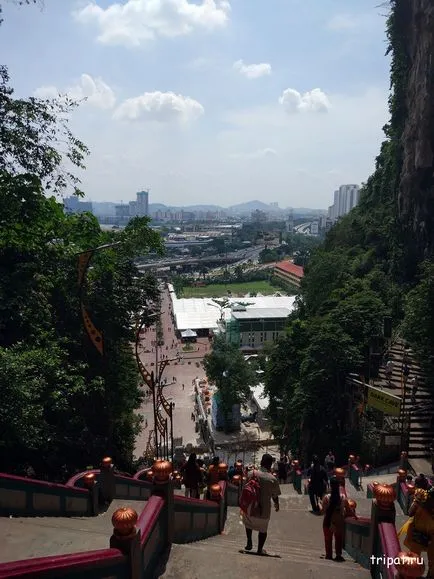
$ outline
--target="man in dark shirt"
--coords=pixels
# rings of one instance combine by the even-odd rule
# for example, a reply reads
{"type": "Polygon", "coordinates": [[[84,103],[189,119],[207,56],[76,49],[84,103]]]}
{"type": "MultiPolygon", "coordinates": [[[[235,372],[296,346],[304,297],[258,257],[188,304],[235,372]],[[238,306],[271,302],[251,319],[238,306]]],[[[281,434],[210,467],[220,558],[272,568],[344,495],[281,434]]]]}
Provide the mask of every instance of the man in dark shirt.
{"type": "Polygon", "coordinates": [[[318,456],[314,455],[311,468],[308,471],[309,483],[308,488],[310,500],[312,508],[312,512],[316,513],[320,513],[319,501],[324,495],[327,489],[328,481],[328,476],[326,470],[321,465],[318,456]]]}

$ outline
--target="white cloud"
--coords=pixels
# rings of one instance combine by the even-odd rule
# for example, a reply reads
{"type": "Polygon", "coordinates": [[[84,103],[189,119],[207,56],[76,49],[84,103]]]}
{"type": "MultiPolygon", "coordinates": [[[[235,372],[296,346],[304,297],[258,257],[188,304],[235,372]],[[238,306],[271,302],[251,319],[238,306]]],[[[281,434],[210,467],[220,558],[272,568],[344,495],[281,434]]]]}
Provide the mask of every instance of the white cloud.
{"type": "Polygon", "coordinates": [[[301,112],[309,112],[320,113],[328,112],[331,107],[330,102],[326,94],[318,88],[316,88],[303,94],[292,88],[285,89],[279,99],[280,106],[281,104],[286,112],[290,114],[301,112]]]}
{"type": "Polygon", "coordinates": [[[35,96],[39,98],[57,98],[60,94],[64,94],[73,99],[79,101],[85,99],[87,103],[93,106],[104,109],[110,109],[114,107],[116,100],[113,90],[100,78],[93,78],[87,74],[82,74],[79,82],[63,91],[59,90],[56,86],[42,86],[35,90],[35,96]]]}
{"type": "Polygon", "coordinates": [[[229,155],[233,159],[252,159],[254,160],[266,158],[275,157],[277,156],[277,151],[272,148],[263,148],[265,149],[260,149],[250,153],[239,154],[235,154],[229,155]]]}
{"type": "Polygon", "coordinates": [[[328,21],[327,26],[330,30],[340,31],[343,30],[348,30],[356,28],[357,24],[355,19],[348,15],[342,14],[338,14],[333,17],[328,21]]]}
{"type": "Polygon", "coordinates": [[[200,103],[192,98],[170,92],[157,92],[147,92],[139,96],[125,100],[115,111],[114,117],[119,120],[137,120],[141,118],[161,122],[179,121],[184,122],[195,120],[204,114],[204,108],[200,103]]]}
{"type": "Polygon", "coordinates": [[[229,20],[230,8],[230,0],[206,0],[190,2],[189,0],[128,0],[124,3],[116,3],[104,9],[94,3],[90,3],[81,10],[75,13],[76,18],[81,22],[87,24],[95,24],[99,30],[98,41],[106,44],[130,46],[138,46],[159,36],[164,37],[173,37],[187,35],[197,29],[201,29],[210,31],[225,26],[229,20]]]}
{"type": "Polygon", "coordinates": [[[270,75],[272,71],[272,66],[268,63],[264,63],[252,64],[248,65],[244,64],[243,60],[239,60],[234,63],[233,68],[243,75],[249,79],[256,79],[265,76],[270,75]]]}

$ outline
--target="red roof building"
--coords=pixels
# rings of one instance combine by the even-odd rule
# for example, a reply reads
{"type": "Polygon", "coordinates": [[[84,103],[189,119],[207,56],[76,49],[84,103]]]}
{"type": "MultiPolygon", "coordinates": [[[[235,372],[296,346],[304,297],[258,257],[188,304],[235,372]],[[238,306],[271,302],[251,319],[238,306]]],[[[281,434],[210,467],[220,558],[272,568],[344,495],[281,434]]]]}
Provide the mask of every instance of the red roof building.
{"type": "Polygon", "coordinates": [[[302,266],[295,265],[295,264],[289,261],[283,261],[276,264],[274,268],[274,275],[281,280],[286,283],[300,288],[300,282],[304,275],[304,270],[302,266]]]}

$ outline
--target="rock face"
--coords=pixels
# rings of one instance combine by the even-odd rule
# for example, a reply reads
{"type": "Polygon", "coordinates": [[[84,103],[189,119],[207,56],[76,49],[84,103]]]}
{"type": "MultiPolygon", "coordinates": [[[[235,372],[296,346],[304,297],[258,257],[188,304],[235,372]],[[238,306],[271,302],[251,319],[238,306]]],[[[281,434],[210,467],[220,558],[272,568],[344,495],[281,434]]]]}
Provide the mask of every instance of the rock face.
{"type": "Polygon", "coordinates": [[[434,0],[396,0],[396,6],[409,16],[403,26],[403,37],[406,48],[409,71],[406,93],[406,108],[408,113],[402,137],[402,168],[399,193],[399,214],[401,222],[416,245],[416,252],[420,258],[434,256],[434,0]]]}

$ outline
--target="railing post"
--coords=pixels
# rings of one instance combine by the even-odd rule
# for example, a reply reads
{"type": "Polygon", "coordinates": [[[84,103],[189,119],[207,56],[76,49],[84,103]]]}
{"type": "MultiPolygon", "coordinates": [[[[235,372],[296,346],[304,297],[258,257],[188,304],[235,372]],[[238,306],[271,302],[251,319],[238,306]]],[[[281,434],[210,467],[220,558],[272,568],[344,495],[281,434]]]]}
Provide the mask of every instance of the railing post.
{"type": "Polygon", "coordinates": [[[152,468],[154,483],[152,494],[162,497],[164,499],[165,503],[164,511],[166,520],[167,546],[169,546],[173,543],[174,533],[174,499],[173,482],[170,475],[171,475],[173,468],[171,462],[164,460],[156,460],[152,468]]]}
{"type": "Polygon", "coordinates": [[[129,560],[131,573],[130,575],[131,579],[141,579],[142,575],[142,558],[140,540],[140,533],[137,532],[136,525],[138,518],[137,512],[133,509],[128,507],[121,507],[115,511],[112,517],[113,533],[110,539],[110,548],[115,548],[120,550],[129,560]]]}
{"type": "Polygon", "coordinates": [[[408,459],[408,454],[406,451],[402,451],[400,457],[400,468],[403,469],[408,470],[409,466],[408,459]]]}
{"type": "MultiPolygon", "coordinates": [[[[371,511],[370,547],[369,550],[372,556],[382,555],[376,552],[379,539],[378,530],[378,523],[388,522],[394,524],[395,524],[396,512],[394,502],[396,498],[396,492],[392,485],[376,483],[373,483],[373,490],[374,498],[372,502],[371,511]]],[[[376,571],[371,563],[371,572],[376,571]]]]}
{"type": "Polygon", "coordinates": [[[219,463],[218,468],[218,472],[219,480],[224,480],[225,482],[228,478],[228,466],[227,464],[222,462],[223,463],[219,463]]]}
{"type": "Polygon", "coordinates": [[[115,498],[116,494],[116,488],[114,468],[111,457],[104,457],[101,464],[100,475],[100,483],[101,495],[104,503],[107,504],[111,502],[115,498]]]}
{"type": "Polygon", "coordinates": [[[425,570],[425,564],[422,557],[416,553],[408,551],[410,552],[399,552],[397,557],[398,561],[395,565],[397,570],[399,579],[411,579],[417,577],[422,577],[425,570]]]}
{"type": "Polygon", "coordinates": [[[218,516],[219,524],[219,534],[223,531],[225,523],[225,502],[221,487],[219,484],[214,484],[209,487],[210,500],[216,502],[219,506],[219,518],[218,516]]]}
{"type": "Polygon", "coordinates": [[[240,498],[242,483],[242,475],[237,474],[233,476],[232,480],[232,484],[236,486],[237,488],[237,506],[239,503],[240,498]]]}
{"type": "Polygon", "coordinates": [[[338,479],[340,486],[344,487],[345,489],[345,472],[344,468],[338,467],[334,469],[334,476],[338,479]]]}
{"type": "Polygon", "coordinates": [[[87,473],[83,478],[83,482],[86,489],[87,488],[89,492],[89,506],[90,514],[97,516],[99,513],[99,498],[100,488],[98,482],[96,481],[95,474],[91,473],[87,473]]]}

